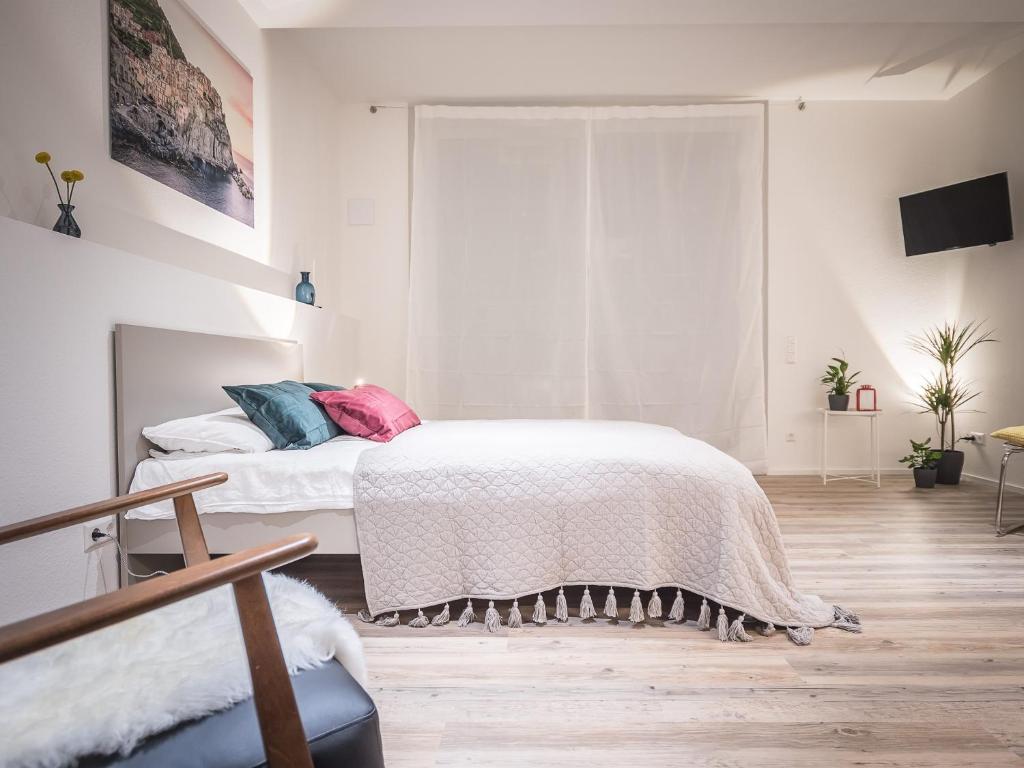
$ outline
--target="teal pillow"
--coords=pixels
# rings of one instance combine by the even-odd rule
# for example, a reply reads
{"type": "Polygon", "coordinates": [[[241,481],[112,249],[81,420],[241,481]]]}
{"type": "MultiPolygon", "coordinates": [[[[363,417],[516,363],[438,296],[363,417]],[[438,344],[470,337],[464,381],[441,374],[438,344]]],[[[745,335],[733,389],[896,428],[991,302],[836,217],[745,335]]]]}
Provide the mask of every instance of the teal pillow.
{"type": "Polygon", "coordinates": [[[342,391],[346,389],[345,387],[321,383],[309,382],[303,382],[304,386],[308,387],[317,392],[328,391],[342,391]]]}
{"type": "Polygon", "coordinates": [[[275,384],[224,386],[224,390],[242,409],[254,424],[264,432],[277,449],[308,449],[342,434],[340,428],[328,417],[326,412],[321,406],[310,399],[312,392],[321,390],[312,388],[329,386],[316,384],[312,386],[293,381],[283,381],[275,384]]]}

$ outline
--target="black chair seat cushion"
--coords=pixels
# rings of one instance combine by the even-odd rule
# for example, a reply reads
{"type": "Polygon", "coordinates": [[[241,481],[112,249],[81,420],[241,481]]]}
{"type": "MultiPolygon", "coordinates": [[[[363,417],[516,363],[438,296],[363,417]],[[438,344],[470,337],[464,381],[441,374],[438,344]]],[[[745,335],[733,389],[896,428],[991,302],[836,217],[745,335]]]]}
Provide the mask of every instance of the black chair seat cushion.
{"type": "MultiPolygon", "coordinates": [[[[301,672],[291,678],[314,764],[318,768],[383,768],[384,764],[376,708],[369,696],[339,663],[332,659],[320,667],[301,672]]],[[[197,720],[188,721],[146,740],[128,756],[93,756],[78,762],[82,768],[104,768],[108,766],[131,768],[158,766],[162,768],[256,768],[266,764],[255,708],[251,697],[228,709],[197,720]]]]}

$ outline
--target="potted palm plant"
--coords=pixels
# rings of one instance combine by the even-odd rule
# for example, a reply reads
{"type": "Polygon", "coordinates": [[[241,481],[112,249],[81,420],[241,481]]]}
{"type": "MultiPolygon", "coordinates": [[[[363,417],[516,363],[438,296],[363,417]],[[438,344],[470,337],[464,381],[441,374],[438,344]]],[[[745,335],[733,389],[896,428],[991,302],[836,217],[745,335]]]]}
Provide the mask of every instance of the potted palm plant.
{"type": "Polygon", "coordinates": [[[930,437],[921,442],[910,440],[912,452],[898,461],[904,463],[913,469],[915,484],[916,488],[933,488],[936,482],[938,470],[938,464],[942,457],[942,452],[931,447],[930,437]]]}
{"type": "Polygon", "coordinates": [[[936,326],[911,339],[911,347],[939,362],[940,370],[924,384],[917,394],[917,403],[921,408],[921,413],[931,413],[935,419],[939,435],[939,449],[943,452],[937,468],[937,483],[959,485],[964,462],[964,453],[956,449],[956,413],[981,394],[958,377],[957,366],[970,351],[980,344],[995,341],[990,330],[984,329],[982,323],[972,321],[961,326],[956,323],[947,323],[940,327],[936,326]]]}
{"type": "Polygon", "coordinates": [[[849,363],[843,359],[839,358],[832,358],[833,364],[827,365],[825,374],[821,377],[820,381],[827,389],[829,409],[833,411],[847,411],[849,403],[849,392],[860,371],[848,375],[849,363]]]}

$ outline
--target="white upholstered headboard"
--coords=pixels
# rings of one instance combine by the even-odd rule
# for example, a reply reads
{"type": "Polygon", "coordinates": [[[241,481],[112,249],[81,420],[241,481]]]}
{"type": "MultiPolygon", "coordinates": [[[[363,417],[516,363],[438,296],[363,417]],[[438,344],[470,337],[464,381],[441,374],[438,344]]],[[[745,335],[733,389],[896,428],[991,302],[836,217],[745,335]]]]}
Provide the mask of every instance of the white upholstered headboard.
{"type": "Polygon", "coordinates": [[[126,493],[137,463],[147,457],[151,445],[141,435],[142,428],[169,420],[228,408],[233,403],[220,387],[225,385],[263,383],[288,379],[303,380],[303,357],[301,345],[293,341],[225,336],[119,324],[115,326],[115,380],[118,493],[126,493]]]}

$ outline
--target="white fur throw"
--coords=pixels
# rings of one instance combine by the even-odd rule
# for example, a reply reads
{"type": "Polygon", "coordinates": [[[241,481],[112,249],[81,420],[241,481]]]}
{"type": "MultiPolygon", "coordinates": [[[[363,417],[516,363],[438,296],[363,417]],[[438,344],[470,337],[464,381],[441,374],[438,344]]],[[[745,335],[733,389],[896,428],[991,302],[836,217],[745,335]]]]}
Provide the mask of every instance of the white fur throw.
{"type": "MultiPolygon", "coordinates": [[[[94,753],[128,753],[141,741],[180,722],[223,710],[253,694],[232,588],[222,587],[0,666],[0,764],[3,768],[54,767],[72,763],[78,757],[94,753]]],[[[309,585],[283,576],[266,574],[265,581],[289,673],[318,666],[334,656],[364,686],[367,677],[360,638],[335,606],[309,585]]]]}

